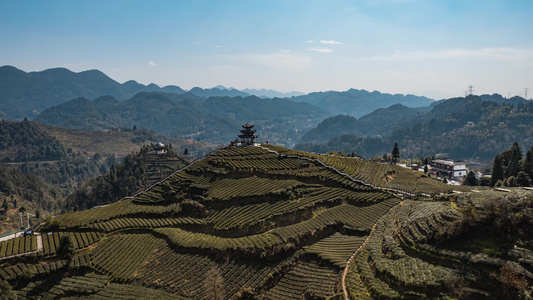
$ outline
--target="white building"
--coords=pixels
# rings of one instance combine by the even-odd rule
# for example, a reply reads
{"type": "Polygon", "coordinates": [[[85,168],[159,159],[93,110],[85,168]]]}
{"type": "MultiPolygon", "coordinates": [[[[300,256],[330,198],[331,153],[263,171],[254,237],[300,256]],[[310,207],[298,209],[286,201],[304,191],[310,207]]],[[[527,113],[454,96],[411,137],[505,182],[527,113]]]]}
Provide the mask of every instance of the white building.
{"type": "Polygon", "coordinates": [[[456,179],[461,179],[468,173],[468,169],[466,163],[462,161],[444,160],[432,160],[432,170],[440,172],[448,177],[456,179]]]}

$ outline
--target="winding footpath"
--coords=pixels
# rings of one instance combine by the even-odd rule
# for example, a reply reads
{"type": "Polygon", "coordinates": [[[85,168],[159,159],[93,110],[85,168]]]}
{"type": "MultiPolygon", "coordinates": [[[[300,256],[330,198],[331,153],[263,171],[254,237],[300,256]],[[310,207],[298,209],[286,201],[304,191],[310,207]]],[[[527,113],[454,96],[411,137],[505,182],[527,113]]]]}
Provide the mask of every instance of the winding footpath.
{"type": "Polygon", "coordinates": [[[354,252],[347,262],[346,266],[343,272],[342,280],[342,284],[344,296],[346,300],[350,299],[349,298],[346,286],[346,277],[349,269],[351,265],[357,256],[366,246],[368,242],[375,230],[376,226],[376,224],[375,224],[372,229],[369,235],[365,240],[361,246],[354,252]]]}
{"type": "MultiPolygon", "coordinates": [[[[266,148],[260,145],[257,146],[272,153],[274,153],[281,157],[287,157],[303,159],[318,163],[325,167],[330,169],[339,174],[346,177],[355,182],[359,184],[379,190],[391,192],[414,198],[417,194],[406,191],[396,189],[388,188],[381,187],[370,184],[354,178],[350,175],[340,171],[334,167],[326,164],[318,159],[313,159],[308,157],[304,157],[295,155],[285,155],[281,154],[276,151],[266,148]]],[[[366,246],[369,240],[372,236],[376,227],[375,223],[370,233],[363,243],[352,255],[348,260],[342,276],[342,286],[344,295],[344,299],[348,300],[349,298],[348,292],[346,286],[346,277],[349,269],[351,265],[355,260],[357,256],[366,246]]],[[[422,192],[421,196],[429,196],[431,195],[422,192]]]]}

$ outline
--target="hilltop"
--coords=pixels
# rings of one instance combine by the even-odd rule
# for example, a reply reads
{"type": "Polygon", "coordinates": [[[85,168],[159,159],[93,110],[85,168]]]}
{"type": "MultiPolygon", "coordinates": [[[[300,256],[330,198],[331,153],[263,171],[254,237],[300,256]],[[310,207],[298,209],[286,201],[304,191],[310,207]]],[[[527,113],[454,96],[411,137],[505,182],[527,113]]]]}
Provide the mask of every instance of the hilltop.
{"type": "Polygon", "coordinates": [[[129,295],[158,295],[164,298],[212,298],[213,292],[228,298],[300,299],[304,295],[322,298],[342,295],[342,273],[350,257],[368,238],[376,222],[405,197],[428,197],[440,192],[451,192],[451,186],[425,177],[422,173],[390,165],[375,163],[360,159],[311,154],[274,146],[222,148],[142,192],[107,206],[61,215],[48,220],[42,235],[16,239],[17,249],[12,242],[0,242],[1,256],[35,250],[30,259],[21,258],[4,261],[0,267],[0,276],[12,284],[15,293],[26,298],[72,296],[116,297],[120,291],[129,291],[129,295]],[[39,238],[43,240],[43,250],[36,249],[39,238]]]}

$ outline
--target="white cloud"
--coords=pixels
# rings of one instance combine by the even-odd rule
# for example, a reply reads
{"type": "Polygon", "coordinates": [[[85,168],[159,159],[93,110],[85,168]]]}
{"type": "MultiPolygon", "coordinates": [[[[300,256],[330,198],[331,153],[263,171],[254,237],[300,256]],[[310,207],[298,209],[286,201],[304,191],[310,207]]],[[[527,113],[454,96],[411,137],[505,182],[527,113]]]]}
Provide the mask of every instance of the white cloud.
{"type": "Polygon", "coordinates": [[[154,62],[154,61],[150,61],[149,60],[148,65],[154,67],[158,65],[154,62]]]}
{"type": "Polygon", "coordinates": [[[307,43],[314,43],[314,41],[312,40],[307,40],[307,43]]]}
{"type": "Polygon", "coordinates": [[[218,48],[224,48],[224,46],[222,45],[218,45],[214,47],[218,48]]]}
{"type": "Polygon", "coordinates": [[[320,40],[320,43],[323,44],[327,44],[334,45],[336,44],[339,45],[344,43],[338,41],[332,40],[320,40]]]}
{"type": "Polygon", "coordinates": [[[306,50],[311,51],[322,53],[330,53],[334,52],[332,50],[328,48],[318,47],[313,47],[306,50]]]}

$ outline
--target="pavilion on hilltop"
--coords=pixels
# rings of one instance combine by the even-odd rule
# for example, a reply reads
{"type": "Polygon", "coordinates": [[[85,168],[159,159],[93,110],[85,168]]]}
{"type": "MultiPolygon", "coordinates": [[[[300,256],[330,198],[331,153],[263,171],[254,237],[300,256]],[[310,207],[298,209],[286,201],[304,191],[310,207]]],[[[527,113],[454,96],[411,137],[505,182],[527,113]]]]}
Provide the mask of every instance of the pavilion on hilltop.
{"type": "Polygon", "coordinates": [[[240,144],[243,145],[254,145],[255,141],[258,137],[259,135],[255,133],[256,131],[257,130],[253,129],[254,125],[247,122],[245,125],[242,125],[243,129],[239,131],[242,133],[237,137],[240,139],[240,144]]]}

